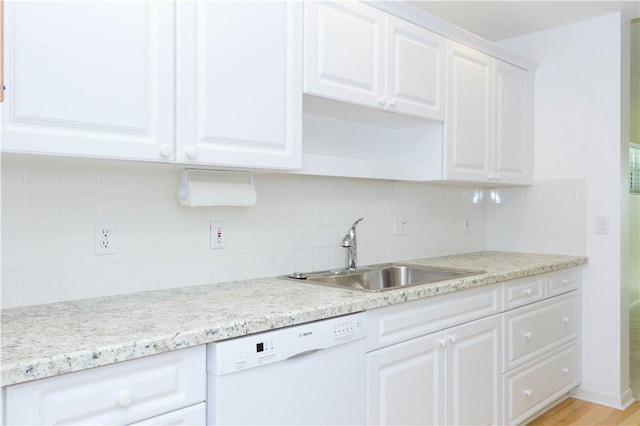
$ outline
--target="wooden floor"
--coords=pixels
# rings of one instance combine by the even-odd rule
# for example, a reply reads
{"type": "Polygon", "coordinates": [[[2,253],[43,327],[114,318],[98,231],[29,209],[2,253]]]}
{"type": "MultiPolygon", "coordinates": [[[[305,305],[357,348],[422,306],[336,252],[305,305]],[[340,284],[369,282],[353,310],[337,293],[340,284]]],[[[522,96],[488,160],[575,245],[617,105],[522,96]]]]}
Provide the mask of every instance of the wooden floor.
{"type": "Polygon", "coordinates": [[[640,425],[640,401],[637,401],[625,411],[618,410],[580,400],[569,398],[530,423],[529,426],[552,425],[605,425],[609,426],[622,425],[631,425],[635,426],[640,425]]]}

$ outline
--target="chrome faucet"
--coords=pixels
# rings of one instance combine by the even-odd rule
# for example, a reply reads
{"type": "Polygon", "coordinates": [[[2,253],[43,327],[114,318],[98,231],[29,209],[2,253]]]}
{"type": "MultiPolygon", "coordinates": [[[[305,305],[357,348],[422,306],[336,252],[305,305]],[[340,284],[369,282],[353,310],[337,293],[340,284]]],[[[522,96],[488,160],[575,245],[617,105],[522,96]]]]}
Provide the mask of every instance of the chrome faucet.
{"type": "Polygon", "coordinates": [[[357,267],[357,248],[356,227],[358,223],[365,218],[360,218],[354,222],[349,231],[344,237],[342,241],[342,247],[347,249],[345,260],[345,270],[350,271],[354,271],[357,267]]]}

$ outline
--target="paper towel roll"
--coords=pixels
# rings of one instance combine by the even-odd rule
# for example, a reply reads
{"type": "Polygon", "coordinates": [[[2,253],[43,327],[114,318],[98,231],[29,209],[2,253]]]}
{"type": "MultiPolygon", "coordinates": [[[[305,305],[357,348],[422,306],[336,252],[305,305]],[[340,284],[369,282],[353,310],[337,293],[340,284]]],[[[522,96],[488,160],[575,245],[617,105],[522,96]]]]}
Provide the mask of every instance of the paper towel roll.
{"type": "Polygon", "coordinates": [[[231,183],[200,181],[189,181],[187,184],[187,191],[186,198],[179,194],[181,204],[193,207],[200,206],[251,206],[255,205],[256,199],[256,193],[254,185],[250,183],[231,183]]]}

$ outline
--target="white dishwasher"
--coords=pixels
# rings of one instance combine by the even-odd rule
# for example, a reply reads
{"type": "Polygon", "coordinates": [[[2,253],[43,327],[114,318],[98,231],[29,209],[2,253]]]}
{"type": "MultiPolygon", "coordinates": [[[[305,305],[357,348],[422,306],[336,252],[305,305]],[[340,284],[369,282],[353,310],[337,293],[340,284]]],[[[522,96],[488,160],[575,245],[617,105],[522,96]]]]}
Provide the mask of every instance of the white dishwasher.
{"type": "Polygon", "coordinates": [[[294,425],[315,424],[330,425],[365,424],[366,372],[366,317],[364,313],[358,313],[209,344],[207,348],[207,424],[214,425],[249,424],[254,425],[294,425]]]}

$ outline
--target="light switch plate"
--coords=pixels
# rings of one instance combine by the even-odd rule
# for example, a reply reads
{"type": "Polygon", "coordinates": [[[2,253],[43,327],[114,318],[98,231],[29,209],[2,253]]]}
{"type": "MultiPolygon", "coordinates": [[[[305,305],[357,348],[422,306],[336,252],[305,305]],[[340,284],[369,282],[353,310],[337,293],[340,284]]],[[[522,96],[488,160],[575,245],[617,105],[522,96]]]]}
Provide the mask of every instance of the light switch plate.
{"type": "Polygon", "coordinates": [[[595,233],[598,234],[609,234],[609,216],[596,216],[595,233]]]}

